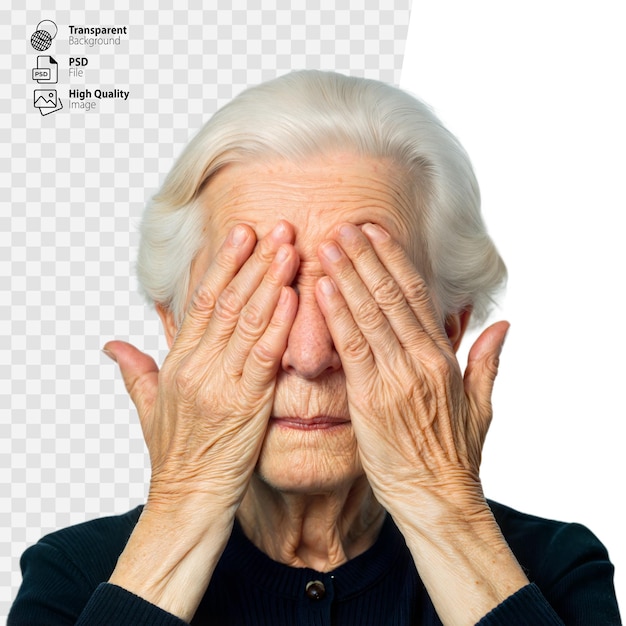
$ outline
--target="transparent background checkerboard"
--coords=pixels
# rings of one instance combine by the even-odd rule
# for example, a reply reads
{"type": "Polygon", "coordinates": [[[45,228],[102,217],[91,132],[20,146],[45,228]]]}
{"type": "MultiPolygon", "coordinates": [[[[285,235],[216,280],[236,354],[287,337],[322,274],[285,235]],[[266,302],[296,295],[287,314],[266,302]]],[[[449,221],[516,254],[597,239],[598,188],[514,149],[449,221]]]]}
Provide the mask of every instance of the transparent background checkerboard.
{"type": "Polygon", "coordinates": [[[372,1],[288,0],[237,2],[218,0],[216,9],[204,9],[202,1],[159,0],[159,9],[147,10],[135,0],[129,9],[86,11],[78,0],[24,1],[22,7],[0,10],[0,82],[4,95],[0,100],[0,282],[0,490],[0,617],[5,615],[21,580],[18,561],[23,550],[47,532],[97,516],[125,511],[143,501],[149,476],[148,463],[138,422],[116,367],[99,350],[111,338],[126,339],[162,361],[167,350],[155,315],[138,296],[133,270],[137,244],[137,226],[146,200],[155,192],[179,152],[212,113],[244,88],[293,69],[322,68],[399,83],[411,0],[372,1]],[[33,89],[42,87],[30,79],[38,54],[51,54],[59,64],[58,92],[65,109],[42,117],[32,105],[33,89]],[[120,46],[68,46],[69,25],[129,25],[120,46]],[[94,113],[68,109],[68,88],[100,88],[131,89],[128,101],[100,100],[94,113]],[[48,52],[35,52],[29,40],[40,20],[52,19],[60,29],[48,52]],[[68,79],[69,55],[89,58],[84,79],[68,79]]]}

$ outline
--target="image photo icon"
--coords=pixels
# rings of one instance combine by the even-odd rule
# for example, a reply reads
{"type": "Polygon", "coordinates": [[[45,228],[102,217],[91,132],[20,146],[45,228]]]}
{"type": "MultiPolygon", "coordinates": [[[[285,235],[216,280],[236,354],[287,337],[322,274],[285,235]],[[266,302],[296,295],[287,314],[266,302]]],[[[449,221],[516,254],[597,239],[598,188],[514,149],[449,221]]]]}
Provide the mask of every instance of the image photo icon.
{"type": "Polygon", "coordinates": [[[63,108],[60,99],[57,95],[57,91],[53,89],[34,89],[33,103],[35,108],[39,109],[42,116],[44,116],[59,110],[63,108]]]}
{"type": "Polygon", "coordinates": [[[57,103],[57,94],[56,90],[34,90],[34,106],[37,108],[52,108],[56,107],[57,103]]]}

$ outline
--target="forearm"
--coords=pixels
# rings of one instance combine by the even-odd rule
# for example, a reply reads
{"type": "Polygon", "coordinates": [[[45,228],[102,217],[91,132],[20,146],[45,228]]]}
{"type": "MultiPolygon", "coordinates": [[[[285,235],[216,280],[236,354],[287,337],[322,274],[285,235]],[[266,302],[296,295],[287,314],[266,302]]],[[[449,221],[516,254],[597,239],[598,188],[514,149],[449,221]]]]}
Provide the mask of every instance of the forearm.
{"type": "Polygon", "coordinates": [[[183,504],[176,507],[154,511],[145,508],[108,582],[125,589],[168,612],[188,622],[192,619],[207,588],[214,570],[225,547],[232,529],[233,516],[213,513],[209,509],[183,504]]]}

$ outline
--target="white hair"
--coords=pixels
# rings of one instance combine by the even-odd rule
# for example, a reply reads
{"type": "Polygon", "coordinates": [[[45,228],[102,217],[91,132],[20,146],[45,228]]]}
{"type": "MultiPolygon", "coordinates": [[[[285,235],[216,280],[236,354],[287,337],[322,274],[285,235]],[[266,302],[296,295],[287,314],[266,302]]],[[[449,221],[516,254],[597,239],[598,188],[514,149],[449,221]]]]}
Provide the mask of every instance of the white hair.
{"type": "Polygon", "coordinates": [[[178,324],[184,316],[192,262],[204,244],[203,227],[209,206],[201,206],[198,197],[212,175],[227,163],[248,162],[275,157],[299,161],[337,149],[354,151],[358,155],[391,160],[407,173],[414,200],[415,218],[422,240],[417,248],[423,251],[420,266],[440,312],[444,315],[472,308],[473,324],[484,322],[493,302],[493,295],[506,281],[506,269],[485,227],[480,211],[480,193],[469,158],[457,139],[444,127],[427,105],[401,90],[381,82],[333,73],[312,70],[293,72],[245,91],[215,113],[184,150],[159,191],[148,205],[143,216],[137,270],[140,288],[148,300],[171,310],[178,324]]]}

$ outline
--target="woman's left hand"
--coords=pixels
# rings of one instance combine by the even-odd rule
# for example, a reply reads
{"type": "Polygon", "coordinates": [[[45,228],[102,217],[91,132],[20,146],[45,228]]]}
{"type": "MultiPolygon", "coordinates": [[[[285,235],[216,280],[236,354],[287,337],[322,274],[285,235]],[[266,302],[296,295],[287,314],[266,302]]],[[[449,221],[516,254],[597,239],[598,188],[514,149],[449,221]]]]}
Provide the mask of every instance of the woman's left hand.
{"type": "Polygon", "coordinates": [[[479,472],[482,448],[492,416],[491,395],[508,323],[500,321],[483,332],[471,349],[465,376],[461,373],[452,344],[425,283],[402,247],[377,225],[367,224],[360,227],[343,223],[332,238],[320,245],[319,256],[326,275],[318,281],[316,295],[345,372],[350,416],[358,444],[361,463],[377,499],[392,516],[405,536],[421,576],[444,623],[471,623],[528,582],[499,531],[483,495],[479,472]],[[464,599],[474,606],[472,612],[462,608],[464,599]]]}
{"type": "Polygon", "coordinates": [[[472,348],[465,377],[461,373],[452,345],[423,280],[402,248],[378,225],[366,224],[361,228],[345,223],[337,231],[336,240],[322,243],[320,256],[326,275],[318,284],[317,296],[342,362],[347,384],[350,414],[358,441],[363,466],[380,501],[393,509],[394,500],[404,491],[414,499],[421,489],[448,498],[468,496],[480,491],[479,470],[482,449],[491,418],[491,394],[497,371],[498,359],[508,326],[504,321],[487,329],[472,348]]]}

